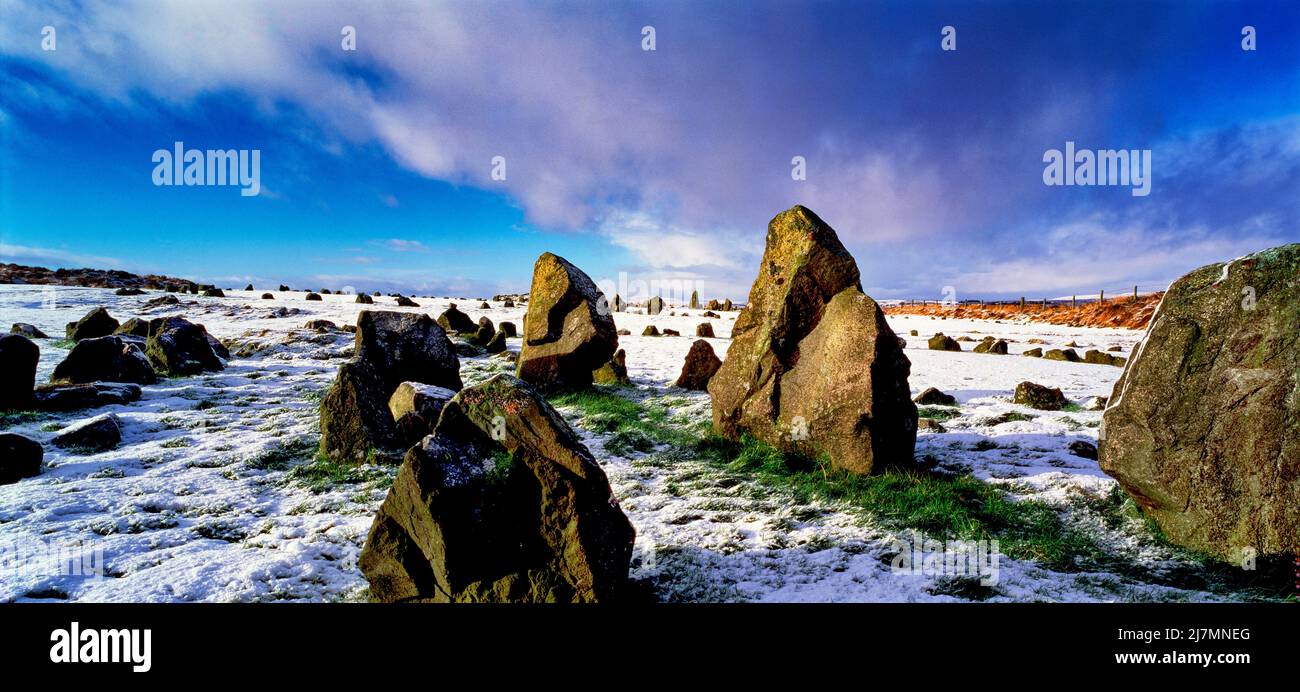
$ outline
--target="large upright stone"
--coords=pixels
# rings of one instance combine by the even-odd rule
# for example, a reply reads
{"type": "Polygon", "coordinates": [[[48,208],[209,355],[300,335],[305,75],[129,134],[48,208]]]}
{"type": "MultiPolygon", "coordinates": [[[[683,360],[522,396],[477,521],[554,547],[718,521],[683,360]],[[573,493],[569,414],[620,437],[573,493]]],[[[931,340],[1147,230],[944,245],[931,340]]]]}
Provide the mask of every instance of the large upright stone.
{"type": "Polygon", "coordinates": [[[1144,340],[1136,347],[1112,393],[1100,437],[1100,467],[1115,478],[1173,542],[1235,562],[1250,548],[1260,555],[1300,555],[1300,350],[1297,346],[1300,323],[1300,244],[1291,244],[1197,269],[1172,284],[1153,316],[1144,340]]]}
{"type": "Polygon", "coordinates": [[[16,334],[0,336],[0,410],[24,409],[32,405],[37,364],[39,360],[39,346],[24,336],[16,334]]]}
{"type": "Polygon", "coordinates": [[[528,311],[523,324],[523,342],[518,362],[518,377],[545,390],[580,389],[591,385],[594,371],[610,361],[618,347],[618,338],[612,317],[604,295],[584,272],[564,259],[548,252],[541,255],[535,264],[528,311]]]}
{"type": "Polygon", "coordinates": [[[769,225],[764,256],[747,304],[736,319],[726,359],[709,383],[715,432],[735,440],[744,432],[788,452],[811,456],[827,454],[834,466],[856,473],[868,473],[888,465],[910,463],[915,443],[917,414],[907,381],[911,366],[878,305],[861,291],[857,266],[832,229],[807,208],[797,206],[776,216],[769,225]]]}
{"type": "Polygon", "coordinates": [[[487,602],[603,602],[617,599],[625,585],[635,533],[615,500],[607,478],[574,431],[532,386],[509,375],[500,375],[461,392],[445,405],[435,431],[409,451],[373,524],[359,560],[373,598],[380,601],[487,602]]]}

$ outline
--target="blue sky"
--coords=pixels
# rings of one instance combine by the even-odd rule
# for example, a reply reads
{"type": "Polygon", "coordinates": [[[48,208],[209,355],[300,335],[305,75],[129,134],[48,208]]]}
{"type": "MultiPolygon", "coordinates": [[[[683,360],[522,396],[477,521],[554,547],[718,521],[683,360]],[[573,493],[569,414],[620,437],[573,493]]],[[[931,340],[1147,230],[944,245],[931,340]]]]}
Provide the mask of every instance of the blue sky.
{"type": "Polygon", "coordinates": [[[1300,238],[1300,9],[1293,3],[1036,3],[650,2],[646,3],[38,2],[0,2],[0,260],[56,266],[110,266],[218,282],[480,295],[527,289],[532,263],[543,250],[564,255],[597,279],[695,280],[704,294],[743,298],[755,273],[768,219],[797,202],[807,205],[835,227],[859,262],[867,291],[877,297],[940,297],[948,285],[961,297],[1012,295],[1052,296],[1161,285],[1198,266],[1300,238]],[[1152,194],[1135,198],[1123,187],[1049,187],[1042,184],[1043,154],[1069,140],[1083,148],[1152,150],[1152,194]],[[155,187],[151,154],[177,141],[202,149],[259,149],[262,195],[243,198],[235,187],[155,187]],[[957,51],[939,49],[944,25],[957,29],[957,51]],[[357,51],[341,50],[341,27],[355,26],[357,51]],[[1258,50],[1240,49],[1244,25],[1257,29],[1258,50]],[[807,180],[791,180],[791,157],[807,159],[807,180]],[[43,26],[56,27],[56,51],[41,50],[43,26]],[[642,51],[642,26],[655,27],[656,51],[642,51]],[[507,160],[506,181],[491,179],[493,156],[507,160]]]}

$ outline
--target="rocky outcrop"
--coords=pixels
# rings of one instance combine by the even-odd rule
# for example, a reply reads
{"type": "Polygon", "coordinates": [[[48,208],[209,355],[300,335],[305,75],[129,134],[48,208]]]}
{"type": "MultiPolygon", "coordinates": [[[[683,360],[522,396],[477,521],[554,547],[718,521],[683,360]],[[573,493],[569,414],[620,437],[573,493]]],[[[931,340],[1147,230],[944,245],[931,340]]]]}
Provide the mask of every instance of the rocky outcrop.
{"type": "Polygon", "coordinates": [[[377,601],[482,602],[607,602],[617,600],[625,589],[634,536],[633,528],[616,503],[605,474],[571,428],[534,388],[513,376],[501,375],[461,392],[446,404],[434,432],[408,453],[375,519],[358,563],[369,583],[371,596],[377,601]]]}
{"type": "Polygon", "coordinates": [[[81,340],[54,369],[50,381],[55,384],[81,384],[101,381],[142,384],[151,384],[158,380],[154,370],[141,347],[141,341],[133,337],[117,336],[105,336],[81,340]]]}
{"type": "Polygon", "coordinates": [[[682,371],[675,383],[676,386],[688,389],[703,391],[707,390],[709,382],[721,366],[721,361],[707,341],[701,339],[695,341],[692,345],[686,356],[682,371]]]}
{"type": "Polygon", "coordinates": [[[24,336],[16,334],[0,335],[0,410],[15,410],[29,408],[33,402],[33,393],[40,349],[36,344],[24,336]]]}
{"type": "Polygon", "coordinates": [[[518,361],[518,377],[544,390],[580,389],[592,385],[594,371],[610,361],[618,347],[618,339],[612,317],[602,293],[586,274],[566,260],[551,253],[543,253],[535,263],[528,311],[523,324],[523,342],[518,361]]]}
{"type": "Polygon", "coordinates": [[[726,359],[708,385],[713,404],[714,431],[732,440],[746,432],[783,450],[810,457],[827,454],[834,466],[856,473],[868,473],[893,464],[910,463],[915,442],[917,414],[907,381],[911,366],[878,305],[861,291],[857,266],[832,229],[808,209],[797,206],[776,216],[769,225],[765,253],[747,305],[736,319],[726,359]]]}
{"type": "Polygon", "coordinates": [[[0,433],[0,485],[15,483],[25,478],[36,476],[41,472],[44,450],[40,443],[25,436],[13,433],[0,433]]]}
{"type": "Polygon", "coordinates": [[[1119,482],[1170,541],[1238,563],[1248,547],[1260,555],[1300,555],[1300,376],[1300,310],[1300,244],[1292,244],[1197,269],[1174,282],[1157,308],[1144,339],[1133,351],[1106,408],[1100,443],[1100,467],[1119,482]]]}
{"type": "Polygon", "coordinates": [[[111,335],[119,326],[119,322],[112,318],[105,307],[99,307],[92,310],[76,322],[68,324],[66,330],[66,338],[74,341],[111,335]]]}

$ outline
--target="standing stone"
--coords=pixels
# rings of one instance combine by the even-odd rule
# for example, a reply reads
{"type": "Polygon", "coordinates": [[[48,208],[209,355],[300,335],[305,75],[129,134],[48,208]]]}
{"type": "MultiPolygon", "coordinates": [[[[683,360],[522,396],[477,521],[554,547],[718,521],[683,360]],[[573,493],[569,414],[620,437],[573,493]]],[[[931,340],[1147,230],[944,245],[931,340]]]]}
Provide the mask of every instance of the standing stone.
{"type": "Polygon", "coordinates": [[[1008,345],[1006,341],[1002,339],[997,339],[991,336],[985,338],[972,349],[976,353],[984,353],[1002,355],[1008,355],[1008,345]]]}
{"type": "Polygon", "coordinates": [[[776,216],[769,225],[765,253],[746,305],[736,320],[727,357],[708,385],[713,403],[713,427],[720,435],[735,440],[746,432],[784,451],[811,457],[827,454],[834,466],[856,473],[868,473],[893,464],[910,463],[916,439],[917,412],[908,387],[909,363],[878,305],[861,291],[857,265],[831,228],[807,208],[797,206],[776,216]]]}
{"type": "Polygon", "coordinates": [[[937,333],[927,341],[929,350],[954,351],[962,351],[960,344],[954,339],[941,333],[937,333]]]}
{"type": "Polygon", "coordinates": [[[354,302],[358,304],[367,304],[365,305],[373,304],[373,299],[370,295],[363,293],[358,293],[356,297],[354,302]]]}
{"type": "Polygon", "coordinates": [[[528,310],[523,326],[523,342],[518,362],[518,377],[544,390],[582,389],[591,385],[594,371],[610,361],[618,347],[616,330],[604,296],[587,275],[566,260],[549,252],[541,255],[535,264],[528,310]]]}
{"type": "Polygon", "coordinates": [[[735,309],[732,302],[728,297],[724,302],[721,309],[724,311],[731,311],[735,309]]]}
{"type": "Polygon", "coordinates": [[[1247,547],[1262,555],[1300,555],[1300,348],[1296,348],[1300,325],[1300,244],[1291,244],[1198,269],[1177,280],[1166,293],[1112,393],[1104,417],[1099,453],[1101,469],[1115,478],[1171,541],[1239,564],[1247,547]]]}
{"type": "Polygon", "coordinates": [[[682,371],[675,383],[676,386],[693,390],[706,391],[709,382],[721,366],[722,362],[716,355],[714,351],[707,341],[701,339],[694,342],[687,354],[682,371]]]}
{"type": "Polygon", "coordinates": [[[698,291],[693,290],[690,298],[689,307],[692,309],[699,309],[700,305],[698,291]]]}
{"type": "Polygon", "coordinates": [[[613,306],[614,312],[623,312],[625,307],[620,295],[616,294],[614,300],[613,306]]]}
{"type": "Polygon", "coordinates": [[[696,329],[696,336],[706,338],[714,338],[715,335],[711,323],[705,322],[698,325],[696,329]]]}
{"type": "Polygon", "coordinates": [[[22,335],[10,334],[0,337],[0,410],[17,410],[32,406],[37,364],[39,360],[39,346],[22,335]]]}
{"type": "Polygon", "coordinates": [[[659,315],[664,309],[664,302],[662,297],[656,296],[651,298],[650,298],[647,304],[647,314],[652,315],[659,315]]]}
{"type": "Polygon", "coordinates": [[[66,335],[67,339],[74,341],[111,335],[119,326],[119,322],[111,316],[104,307],[97,307],[76,322],[67,324],[66,335]]]}
{"type": "Polygon", "coordinates": [[[1013,402],[1041,410],[1060,410],[1067,405],[1068,401],[1059,388],[1052,388],[1027,381],[1018,384],[1013,395],[1013,402]]]}
{"type": "Polygon", "coordinates": [[[355,357],[372,363],[385,383],[384,401],[400,383],[409,381],[435,385],[457,391],[463,386],[459,372],[459,363],[450,340],[442,328],[427,315],[401,312],[364,310],[358,315],[355,342],[355,357]]]}
{"type": "Polygon", "coordinates": [[[358,563],[374,599],[383,602],[607,602],[617,600],[625,588],[635,532],[614,497],[606,475],[567,423],[534,388],[514,377],[499,375],[461,392],[445,405],[434,433],[410,449],[375,519],[358,563]]]}

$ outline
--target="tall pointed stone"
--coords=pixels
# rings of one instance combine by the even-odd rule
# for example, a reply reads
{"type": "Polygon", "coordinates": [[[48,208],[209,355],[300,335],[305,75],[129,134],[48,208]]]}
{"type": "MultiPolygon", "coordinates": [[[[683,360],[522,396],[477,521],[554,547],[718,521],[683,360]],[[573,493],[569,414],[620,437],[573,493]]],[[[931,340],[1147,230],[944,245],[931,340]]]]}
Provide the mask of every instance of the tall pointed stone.
{"type": "Polygon", "coordinates": [[[877,304],[860,290],[858,266],[830,227],[808,209],[797,206],[776,216],[769,225],[764,256],[747,304],[736,320],[727,356],[707,387],[713,399],[713,426],[718,434],[736,440],[745,432],[788,452],[809,456],[828,455],[834,466],[857,473],[869,473],[887,465],[910,463],[915,442],[917,414],[907,381],[911,366],[877,304]]]}
{"type": "Polygon", "coordinates": [[[549,252],[540,256],[535,264],[527,313],[523,325],[523,342],[518,362],[518,377],[544,390],[582,389],[592,385],[593,372],[609,362],[618,348],[618,338],[608,303],[604,295],[584,272],[566,260],[549,252]]]}

